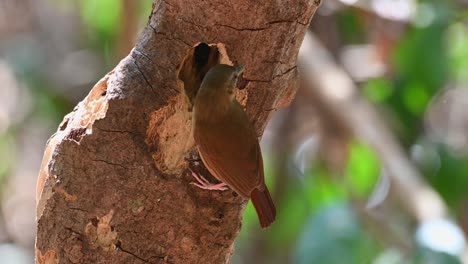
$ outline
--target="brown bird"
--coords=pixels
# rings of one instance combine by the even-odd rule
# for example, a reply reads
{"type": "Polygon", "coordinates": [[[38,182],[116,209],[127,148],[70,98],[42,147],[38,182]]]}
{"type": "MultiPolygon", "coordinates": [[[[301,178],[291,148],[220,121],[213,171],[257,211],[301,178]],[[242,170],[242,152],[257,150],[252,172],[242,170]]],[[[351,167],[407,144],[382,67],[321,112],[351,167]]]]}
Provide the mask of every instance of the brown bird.
{"type": "Polygon", "coordinates": [[[234,92],[239,74],[244,70],[242,65],[235,67],[222,64],[218,64],[211,68],[204,77],[195,99],[193,116],[194,138],[203,162],[211,174],[223,183],[219,184],[211,184],[205,179],[194,174],[200,184],[194,183],[199,188],[214,190],[225,190],[224,183],[244,198],[251,199],[256,211],[262,228],[266,228],[274,222],[276,215],[276,209],[264,180],[264,172],[262,156],[257,136],[246,114],[234,96],[234,92]]]}

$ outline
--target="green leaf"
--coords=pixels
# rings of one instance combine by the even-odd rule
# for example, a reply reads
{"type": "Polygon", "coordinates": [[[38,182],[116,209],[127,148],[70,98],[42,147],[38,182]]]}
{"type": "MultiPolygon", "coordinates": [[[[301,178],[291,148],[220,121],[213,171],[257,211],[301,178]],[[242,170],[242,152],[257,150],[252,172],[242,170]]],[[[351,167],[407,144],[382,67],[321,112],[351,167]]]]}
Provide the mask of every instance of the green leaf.
{"type": "Polygon", "coordinates": [[[110,0],[81,0],[81,11],[84,22],[90,27],[99,32],[99,34],[112,35],[118,27],[121,9],[120,1],[110,0]]]}
{"type": "Polygon", "coordinates": [[[378,79],[373,79],[364,84],[363,89],[363,94],[372,101],[376,103],[379,103],[385,101],[392,93],[392,85],[390,81],[385,79],[380,78],[378,79]]]}
{"type": "Polygon", "coordinates": [[[326,204],[331,204],[345,200],[347,195],[346,190],[343,185],[333,181],[334,176],[327,171],[321,168],[313,170],[312,175],[308,176],[306,180],[305,187],[306,195],[309,203],[313,208],[317,208],[321,207],[326,204]]]}
{"type": "Polygon", "coordinates": [[[357,195],[362,198],[368,197],[377,181],[380,171],[380,163],[378,158],[375,152],[368,146],[357,142],[353,142],[350,146],[350,154],[346,169],[346,174],[347,178],[351,185],[352,191],[357,195]]]}
{"type": "Polygon", "coordinates": [[[412,113],[418,115],[423,113],[430,99],[430,95],[428,94],[427,89],[424,85],[418,82],[411,82],[404,88],[403,93],[403,98],[406,108],[412,113]]]}

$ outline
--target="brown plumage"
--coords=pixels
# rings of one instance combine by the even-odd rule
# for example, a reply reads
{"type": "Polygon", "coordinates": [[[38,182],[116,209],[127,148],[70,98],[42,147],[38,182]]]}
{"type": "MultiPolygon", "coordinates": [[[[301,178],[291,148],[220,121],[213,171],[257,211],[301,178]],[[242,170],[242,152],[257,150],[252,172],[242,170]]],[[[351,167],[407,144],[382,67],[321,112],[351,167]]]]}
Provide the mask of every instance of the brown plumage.
{"type": "Polygon", "coordinates": [[[268,227],[275,220],[276,209],[264,181],[264,173],[262,156],[257,136],[246,114],[234,96],[234,90],[237,83],[237,78],[243,68],[242,66],[235,67],[227,65],[219,64],[210,69],[204,78],[195,99],[193,119],[194,125],[194,138],[203,162],[213,176],[247,199],[251,199],[258,215],[262,228],[268,227]]]}

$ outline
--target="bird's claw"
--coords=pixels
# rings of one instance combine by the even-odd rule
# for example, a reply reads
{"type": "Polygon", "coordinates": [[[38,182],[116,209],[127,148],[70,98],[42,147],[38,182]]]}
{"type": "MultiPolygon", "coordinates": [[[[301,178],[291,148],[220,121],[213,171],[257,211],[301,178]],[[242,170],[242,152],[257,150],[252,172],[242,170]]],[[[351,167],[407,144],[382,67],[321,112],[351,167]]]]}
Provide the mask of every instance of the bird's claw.
{"type": "Polygon", "coordinates": [[[191,182],[190,184],[198,187],[202,189],[209,190],[215,190],[224,191],[228,189],[226,184],[222,183],[214,184],[209,182],[207,179],[200,175],[194,172],[193,170],[189,169],[192,175],[196,180],[198,182],[191,182]]]}

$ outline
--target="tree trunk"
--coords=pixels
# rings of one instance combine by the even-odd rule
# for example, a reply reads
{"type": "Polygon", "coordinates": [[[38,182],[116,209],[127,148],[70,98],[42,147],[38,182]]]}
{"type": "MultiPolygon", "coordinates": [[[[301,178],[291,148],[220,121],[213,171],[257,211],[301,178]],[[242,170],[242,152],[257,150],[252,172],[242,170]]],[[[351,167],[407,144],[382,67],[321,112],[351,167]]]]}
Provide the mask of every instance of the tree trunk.
{"type": "Polygon", "coordinates": [[[36,263],[228,263],[233,252],[233,243],[240,230],[242,213],[247,202],[231,191],[222,192],[201,190],[189,184],[192,180],[187,167],[206,174],[191,140],[191,114],[182,81],[177,80],[178,70],[185,55],[193,54],[193,47],[197,42],[216,43],[221,53],[220,61],[244,64],[245,70],[238,95],[260,136],[270,116],[277,108],[286,106],[293,98],[297,85],[296,61],[299,48],[312,16],[319,4],[319,0],[263,1],[246,0],[230,1],[197,1],[163,0],[155,3],[149,21],[134,49],[115,69],[98,82],[85,99],[67,116],[47,144],[38,183],[36,263]]]}

